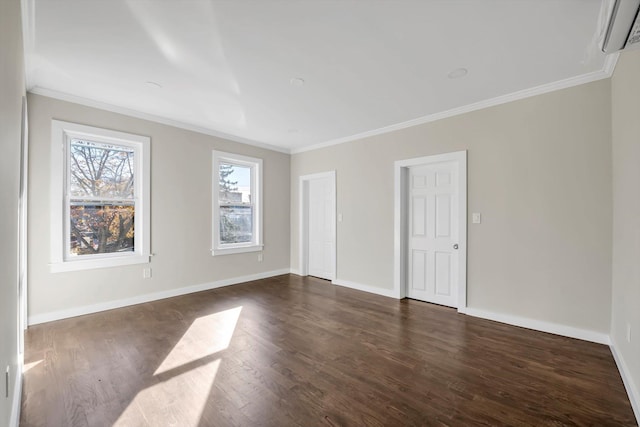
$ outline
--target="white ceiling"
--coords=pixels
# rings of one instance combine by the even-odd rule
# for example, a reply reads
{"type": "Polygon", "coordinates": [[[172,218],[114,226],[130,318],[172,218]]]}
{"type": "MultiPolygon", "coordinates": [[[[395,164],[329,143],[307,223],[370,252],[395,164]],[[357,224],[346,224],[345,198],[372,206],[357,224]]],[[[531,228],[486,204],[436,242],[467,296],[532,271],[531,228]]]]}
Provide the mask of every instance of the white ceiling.
{"type": "Polygon", "coordinates": [[[312,1],[240,0],[25,0],[26,16],[27,85],[35,92],[104,105],[174,122],[243,142],[266,144],[290,152],[350,139],[358,135],[378,133],[384,128],[396,128],[512,98],[605,77],[610,63],[598,48],[610,1],[597,0],[439,0],[408,1],[320,0],[312,1]],[[451,80],[447,74],[459,68],[469,69],[467,76],[451,80]],[[293,77],[305,80],[301,87],[291,83],[293,77]]]}

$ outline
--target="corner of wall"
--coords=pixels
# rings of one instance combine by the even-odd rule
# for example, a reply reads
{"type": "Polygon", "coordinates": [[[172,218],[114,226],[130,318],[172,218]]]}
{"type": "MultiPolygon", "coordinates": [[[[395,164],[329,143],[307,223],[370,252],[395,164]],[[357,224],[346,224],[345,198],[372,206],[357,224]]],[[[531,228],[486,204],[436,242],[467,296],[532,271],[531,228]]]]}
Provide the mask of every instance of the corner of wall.
{"type": "Polygon", "coordinates": [[[630,336],[632,330],[640,330],[640,266],[637,262],[640,252],[640,230],[637,224],[637,218],[640,213],[640,198],[638,194],[640,178],[640,170],[637,166],[640,161],[640,123],[637,119],[637,100],[640,96],[640,51],[627,51],[621,53],[611,77],[611,133],[612,155],[612,238],[611,261],[612,265],[611,278],[611,323],[610,328],[611,350],[627,392],[638,423],[640,423],[640,345],[635,341],[639,338],[630,336]]]}
{"type": "Polygon", "coordinates": [[[619,371],[637,421],[640,425],[640,392],[630,372],[627,364],[622,354],[617,349],[616,341],[613,335],[611,335],[611,343],[610,348],[619,371]]]}

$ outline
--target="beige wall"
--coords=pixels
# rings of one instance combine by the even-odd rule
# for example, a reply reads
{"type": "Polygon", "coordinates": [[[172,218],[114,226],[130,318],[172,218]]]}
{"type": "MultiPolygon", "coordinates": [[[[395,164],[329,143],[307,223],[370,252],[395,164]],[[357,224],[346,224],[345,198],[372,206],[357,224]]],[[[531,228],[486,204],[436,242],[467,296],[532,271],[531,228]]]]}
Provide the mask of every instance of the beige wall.
{"type": "Polygon", "coordinates": [[[0,384],[0,425],[9,425],[16,378],[19,369],[18,350],[18,274],[18,215],[20,168],[20,155],[22,100],[25,90],[21,32],[20,0],[2,0],[0,4],[0,50],[2,56],[0,62],[0,151],[0,243],[0,370],[2,377],[0,384]],[[9,398],[5,398],[5,390],[4,373],[7,366],[10,367],[11,376],[9,398]]]}
{"type": "Polygon", "coordinates": [[[468,224],[468,305],[474,308],[549,322],[605,333],[609,331],[611,288],[611,163],[610,80],[591,83],[357,141],[293,155],[291,161],[292,215],[291,266],[298,269],[298,176],[335,169],[337,173],[337,212],[343,214],[343,221],[338,223],[337,242],[337,279],[385,289],[393,288],[393,162],[397,160],[468,149],[468,212],[482,212],[483,224],[468,224]]]}
{"type": "Polygon", "coordinates": [[[289,183],[289,155],[275,152],[106,111],[30,94],[29,99],[30,126],[29,269],[30,282],[29,317],[148,294],[282,269],[289,268],[289,195],[287,190],[289,183]],[[151,249],[155,256],[151,258],[152,279],[142,279],[143,265],[139,265],[53,274],[49,272],[50,207],[49,198],[51,127],[51,119],[56,119],[143,135],[151,137],[151,249]],[[212,178],[211,153],[214,149],[262,158],[264,162],[264,262],[258,262],[256,253],[211,257],[211,200],[212,178]]]}
{"type": "Polygon", "coordinates": [[[619,356],[623,359],[634,388],[636,402],[636,415],[640,418],[640,339],[640,120],[638,103],[640,99],[640,51],[622,53],[620,57],[612,81],[613,185],[613,279],[611,337],[619,356]],[[631,342],[626,342],[627,325],[631,326],[631,342]]]}

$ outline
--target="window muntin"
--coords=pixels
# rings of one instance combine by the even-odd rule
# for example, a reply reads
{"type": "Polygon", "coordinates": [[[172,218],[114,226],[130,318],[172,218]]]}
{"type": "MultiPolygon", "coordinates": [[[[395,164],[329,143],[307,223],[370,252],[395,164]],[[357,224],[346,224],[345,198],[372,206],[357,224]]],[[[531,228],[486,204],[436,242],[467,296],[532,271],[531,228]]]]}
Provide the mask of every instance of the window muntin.
{"type": "Polygon", "coordinates": [[[213,156],[213,244],[212,253],[215,255],[262,250],[261,226],[262,222],[260,201],[261,189],[261,172],[262,160],[249,157],[214,151],[213,156]]]}
{"type": "Polygon", "coordinates": [[[149,151],[150,139],[146,137],[71,123],[52,120],[51,206],[51,271],[56,272],[115,266],[148,262],[150,249],[150,164],[149,151]]]}

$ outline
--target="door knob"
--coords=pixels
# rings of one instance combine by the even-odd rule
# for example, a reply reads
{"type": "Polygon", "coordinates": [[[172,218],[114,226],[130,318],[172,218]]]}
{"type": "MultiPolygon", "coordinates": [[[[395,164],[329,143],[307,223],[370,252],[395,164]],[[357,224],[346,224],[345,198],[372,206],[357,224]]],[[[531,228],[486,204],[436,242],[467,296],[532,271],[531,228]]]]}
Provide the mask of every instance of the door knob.
{"type": "Polygon", "coordinates": [[[453,249],[457,250],[459,246],[457,245],[459,244],[454,244],[453,247],[453,249]]]}

